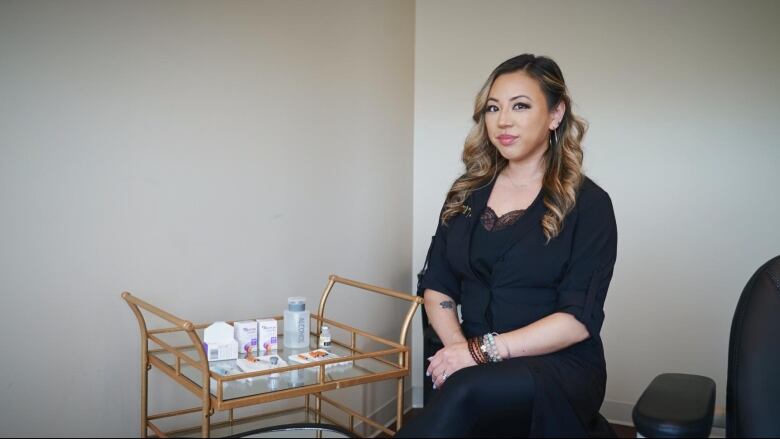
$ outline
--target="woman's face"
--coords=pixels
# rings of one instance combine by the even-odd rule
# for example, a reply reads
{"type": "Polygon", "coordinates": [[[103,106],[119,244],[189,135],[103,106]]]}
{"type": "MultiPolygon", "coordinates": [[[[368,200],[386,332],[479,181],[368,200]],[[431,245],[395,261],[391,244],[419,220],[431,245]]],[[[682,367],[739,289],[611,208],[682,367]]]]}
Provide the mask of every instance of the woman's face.
{"type": "Polygon", "coordinates": [[[559,104],[553,112],[549,110],[545,97],[537,81],[521,70],[513,73],[503,74],[495,79],[489,92],[484,119],[490,140],[498,149],[504,158],[513,162],[533,161],[542,158],[548,146],[549,130],[557,128],[565,110],[563,103],[559,104]]]}

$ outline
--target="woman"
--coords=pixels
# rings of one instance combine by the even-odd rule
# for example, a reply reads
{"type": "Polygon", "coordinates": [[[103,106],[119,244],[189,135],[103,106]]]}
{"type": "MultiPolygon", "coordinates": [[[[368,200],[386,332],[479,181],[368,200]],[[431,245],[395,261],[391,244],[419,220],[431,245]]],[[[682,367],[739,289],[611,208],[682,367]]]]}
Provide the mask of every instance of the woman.
{"type": "Polygon", "coordinates": [[[428,319],[445,346],[429,359],[427,373],[437,391],[422,412],[397,434],[402,437],[492,435],[573,437],[612,433],[598,413],[603,400],[606,381],[605,359],[599,334],[604,318],[603,307],[616,257],[617,232],[612,205],[608,194],[582,174],[582,139],[587,125],[572,113],[572,105],[559,66],[549,58],[525,54],[503,62],[492,72],[476,99],[473,117],[476,124],[467,137],[462,157],[467,171],[457,179],[448,193],[430,251],[427,271],[421,280],[428,319]],[[462,324],[458,318],[456,304],[461,304],[462,324]]]}

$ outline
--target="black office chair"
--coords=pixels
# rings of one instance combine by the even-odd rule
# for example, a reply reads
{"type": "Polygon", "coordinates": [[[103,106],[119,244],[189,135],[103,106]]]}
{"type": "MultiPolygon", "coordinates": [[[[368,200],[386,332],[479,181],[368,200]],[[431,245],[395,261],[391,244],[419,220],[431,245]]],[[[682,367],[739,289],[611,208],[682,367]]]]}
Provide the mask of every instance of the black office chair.
{"type": "MultiPolygon", "coordinates": [[[[726,411],[726,437],[780,437],[780,255],[760,267],[749,280],[740,297],[732,322],[729,346],[726,411]]],[[[641,396],[633,411],[633,418],[636,431],[644,437],[708,437],[711,431],[715,396],[715,384],[710,378],[685,374],[662,374],[655,378],[641,396]]]]}

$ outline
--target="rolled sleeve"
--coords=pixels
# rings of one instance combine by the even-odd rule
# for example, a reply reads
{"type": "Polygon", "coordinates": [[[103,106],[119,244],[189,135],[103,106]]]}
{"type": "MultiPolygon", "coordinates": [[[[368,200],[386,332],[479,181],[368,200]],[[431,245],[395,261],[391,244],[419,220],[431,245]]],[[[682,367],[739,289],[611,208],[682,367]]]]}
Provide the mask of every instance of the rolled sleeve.
{"type": "Polygon", "coordinates": [[[617,243],[617,232],[614,212],[610,198],[606,193],[601,193],[602,196],[578,213],[573,239],[571,258],[565,275],[558,288],[557,311],[571,314],[586,327],[591,337],[597,336],[600,332],[604,319],[604,305],[609,285],[611,280],[616,259],[617,243]]]}
{"type": "Polygon", "coordinates": [[[460,282],[450,266],[448,261],[446,248],[447,244],[447,235],[448,227],[444,225],[440,222],[435,235],[432,240],[427,264],[417,289],[421,295],[427,288],[444,294],[452,298],[456,303],[460,304],[460,282]]]}

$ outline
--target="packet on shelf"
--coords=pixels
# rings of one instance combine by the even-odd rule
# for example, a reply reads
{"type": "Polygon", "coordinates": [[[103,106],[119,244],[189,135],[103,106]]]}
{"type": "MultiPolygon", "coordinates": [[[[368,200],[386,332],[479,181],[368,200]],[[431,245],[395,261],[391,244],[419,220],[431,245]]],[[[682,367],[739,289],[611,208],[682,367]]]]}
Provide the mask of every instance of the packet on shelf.
{"type": "Polygon", "coordinates": [[[210,370],[211,370],[221,375],[225,376],[229,376],[241,373],[243,371],[234,365],[233,365],[231,361],[226,361],[224,362],[216,362],[210,366],[210,370]]]}
{"type": "Polygon", "coordinates": [[[238,358],[238,343],[234,337],[234,327],[224,322],[215,322],[204,330],[204,334],[203,347],[209,361],[233,360],[238,358]]]}
{"type": "MultiPolygon", "coordinates": [[[[245,359],[238,359],[235,364],[244,372],[254,372],[266,370],[274,368],[288,366],[287,362],[275,355],[263,355],[265,356],[256,357],[252,356],[245,359]]],[[[262,375],[261,378],[271,377],[271,378],[280,376],[278,374],[262,375]]]]}
{"type": "MultiPolygon", "coordinates": [[[[304,364],[310,364],[342,357],[341,356],[331,352],[329,352],[324,349],[317,349],[305,353],[289,355],[288,359],[293,363],[304,364]]],[[[346,361],[342,362],[338,362],[324,365],[326,369],[341,366],[350,366],[353,361],[346,361]]]]}

